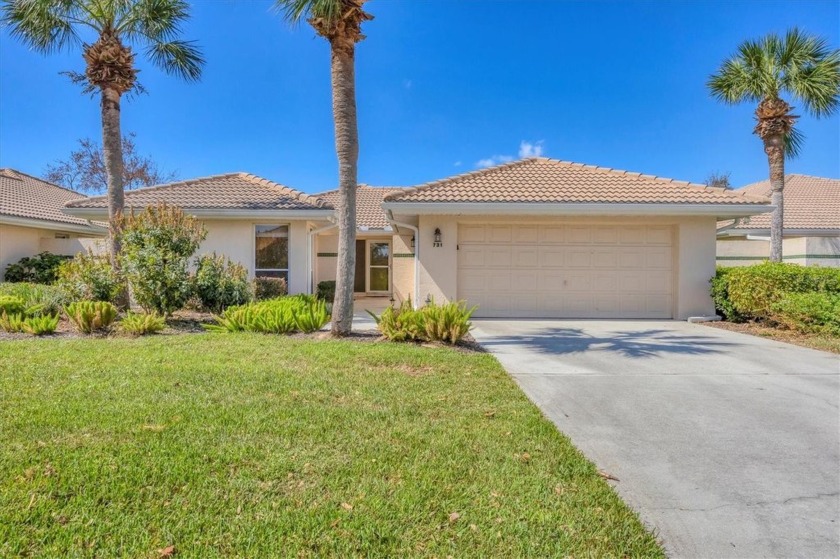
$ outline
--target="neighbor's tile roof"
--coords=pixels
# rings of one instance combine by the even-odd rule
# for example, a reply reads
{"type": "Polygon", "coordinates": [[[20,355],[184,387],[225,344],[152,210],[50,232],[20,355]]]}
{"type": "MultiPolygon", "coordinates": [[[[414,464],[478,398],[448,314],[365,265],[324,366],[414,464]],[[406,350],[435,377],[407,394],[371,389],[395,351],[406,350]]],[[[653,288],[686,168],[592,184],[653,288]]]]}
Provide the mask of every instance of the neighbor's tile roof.
{"type": "Polygon", "coordinates": [[[42,180],[24,173],[3,167],[0,171],[0,215],[4,215],[90,227],[93,232],[97,230],[89,221],[66,214],[62,210],[66,202],[78,199],[84,195],[42,180]]]}
{"type": "Polygon", "coordinates": [[[672,204],[767,204],[767,199],[749,197],[718,188],[620,170],[544,158],[530,158],[421,185],[386,197],[386,202],[433,202],[456,203],[466,202],[491,203],[631,203],[672,204]]]}
{"type": "MultiPolygon", "coordinates": [[[[783,227],[789,229],[840,229],[840,179],[823,178],[798,174],[788,174],[785,178],[783,227]]],[[[769,229],[771,214],[761,214],[741,221],[735,229],[769,229]]],[[[766,180],[745,186],[737,191],[750,195],[770,196],[770,181],[766,180]]]]}
{"type": "MultiPolygon", "coordinates": [[[[125,207],[142,207],[163,203],[189,209],[290,210],[329,209],[323,200],[271,181],[246,173],[231,173],[200,178],[134,190],[125,192],[125,207]]],[[[107,208],[107,200],[104,195],[70,202],[66,207],[75,208],[107,208]]]]}
{"type": "MultiPolygon", "coordinates": [[[[381,205],[387,195],[399,192],[406,189],[399,187],[373,187],[363,184],[359,184],[356,193],[357,227],[366,227],[372,229],[383,229],[390,226],[381,205]]],[[[337,207],[339,198],[339,190],[333,190],[316,195],[333,207],[337,207]]]]}

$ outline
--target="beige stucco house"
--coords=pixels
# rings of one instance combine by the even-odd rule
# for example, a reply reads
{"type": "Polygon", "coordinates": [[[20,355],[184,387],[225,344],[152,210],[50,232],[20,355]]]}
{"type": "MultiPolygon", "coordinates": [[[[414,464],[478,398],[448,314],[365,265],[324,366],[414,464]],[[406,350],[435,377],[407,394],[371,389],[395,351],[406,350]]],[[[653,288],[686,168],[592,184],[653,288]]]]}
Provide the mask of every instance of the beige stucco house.
{"type": "Polygon", "coordinates": [[[63,211],[66,202],[80,198],[81,194],[11,169],[0,169],[0,281],[8,265],[18,262],[21,258],[30,257],[45,251],[62,255],[73,255],[88,248],[93,248],[106,235],[107,230],[103,225],[69,215],[63,211]]]}
{"type": "MultiPolygon", "coordinates": [[[[663,178],[542,158],[530,158],[410,188],[358,186],[357,195],[358,246],[356,293],[416,302],[465,300],[479,306],[476,316],[608,318],[678,318],[714,314],[707,283],[715,270],[716,222],[769,211],[768,199],[663,178]]],[[[126,205],[133,208],[166,201],[202,219],[209,233],[200,251],[223,253],[245,265],[252,275],[280,275],[287,278],[290,293],[312,293],[319,281],[335,279],[338,235],[333,221],[337,192],[308,195],[283,185],[238,172],[127,192],[126,205]]],[[[89,220],[105,216],[105,198],[91,198],[68,203],[65,212],[89,220]]]]}
{"type": "MultiPolygon", "coordinates": [[[[785,176],[783,230],[783,261],[797,264],[833,267],[840,267],[840,179],[823,178],[797,174],[789,174],[785,176]]],[[[718,224],[717,261],[720,266],[742,266],[768,260],[770,252],[770,214],[761,214],[756,216],[724,221],[718,224]]],[[[769,179],[742,188],[737,191],[748,195],[769,196],[771,191],[769,179]]]]}

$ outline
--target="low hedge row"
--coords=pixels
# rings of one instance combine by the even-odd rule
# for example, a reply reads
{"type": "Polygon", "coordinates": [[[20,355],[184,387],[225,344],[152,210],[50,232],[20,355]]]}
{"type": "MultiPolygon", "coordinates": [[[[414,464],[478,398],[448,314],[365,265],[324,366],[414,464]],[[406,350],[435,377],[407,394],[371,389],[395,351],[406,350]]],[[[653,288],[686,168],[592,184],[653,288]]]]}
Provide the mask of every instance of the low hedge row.
{"type": "Polygon", "coordinates": [[[804,332],[840,333],[840,269],[800,266],[795,264],[775,263],[764,263],[753,266],[728,268],[719,268],[711,281],[711,292],[718,313],[729,321],[740,322],[751,320],[780,325],[804,332]]]}

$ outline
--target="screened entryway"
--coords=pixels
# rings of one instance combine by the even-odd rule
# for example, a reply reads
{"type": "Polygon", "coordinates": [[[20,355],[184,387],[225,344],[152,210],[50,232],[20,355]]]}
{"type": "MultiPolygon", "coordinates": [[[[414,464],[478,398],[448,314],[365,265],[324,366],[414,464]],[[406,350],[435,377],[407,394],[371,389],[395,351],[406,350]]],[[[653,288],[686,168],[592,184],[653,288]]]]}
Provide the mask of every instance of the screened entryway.
{"type": "Polygon", "coordinates": [[[368,239],[357,239],[356,244],[356,268],[354,288],[355,293],[365,293],[381,295],[390,294],[391,290],[391,244],[390,240],[368,239]]]}

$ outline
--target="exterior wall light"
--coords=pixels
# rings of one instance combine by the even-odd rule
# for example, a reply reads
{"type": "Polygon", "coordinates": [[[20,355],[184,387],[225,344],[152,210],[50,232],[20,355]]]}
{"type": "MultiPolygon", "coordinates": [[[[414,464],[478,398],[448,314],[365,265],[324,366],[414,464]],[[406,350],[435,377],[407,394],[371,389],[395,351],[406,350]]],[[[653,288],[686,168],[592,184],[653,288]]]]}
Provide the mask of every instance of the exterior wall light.
{"type": "Polygon", "coordinates": [[[415,249],[415,237],[413,234],[410,240],[410,247],[412,250],[415,249]]]}
{"type": "Polygon", "coordinates": [[[434,242],[433,246],[436,247],[442,247],[442,236],[440,228],[436,228],[434,231],[434,242]]]}

